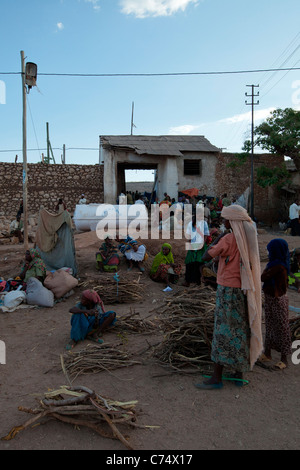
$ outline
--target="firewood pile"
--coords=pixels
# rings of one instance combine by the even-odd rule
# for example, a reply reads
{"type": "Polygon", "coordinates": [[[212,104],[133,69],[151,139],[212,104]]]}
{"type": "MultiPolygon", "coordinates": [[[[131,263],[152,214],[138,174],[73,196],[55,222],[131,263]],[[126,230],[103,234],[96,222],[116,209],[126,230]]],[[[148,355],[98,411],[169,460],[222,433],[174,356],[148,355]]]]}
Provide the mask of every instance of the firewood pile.
{"type": "Polygon", "coordinates": [[[153,426],[145,426],[137,424],[137,413],[135,409],[136,401],[121,402],[102,396],[84,386],[69,387],[65,386],[61,386],[58,390],[51,391],[44,394],[43,398],[39,400],[39,406],[35,409],[19,407],[19,411],[25,412],[33,416],[23,424],[12,428],[8,435],[1,439],[7,441],[13,439],[19,432],[48,419],[54,419],[61,422],[70,424],[77,428],[82,427],[90,428],[105,438],[118,439],[123,443],[126,448],[133,450],[133,448],[128,440],[119,430],[119,426],[137,428],[147,428],[153,426]]]}
{"type": "Polygon", "coordinates": [[[91,289],[97,291],[103,302],[111,305],[121,303],[131,303],[141,301],[144,299],[144,285],[140,281],[140,276],[135,280],[131,275],[123,279],[120,276],[118,282],[115,278],[115,276],[102,276],[96,280],[95,279],[86,281],[79,284],[79,287],[86,289],[91,289]]]}
{"type": "Polygon", "coordinates": [[[160,314],[161,327],[165,334],[162,342],[158,346],[154,348],[153,355],[162,365],[170,367],[177,371],[194,372],[212,363],[210,358],[211,344],[214,327],[214,316],[216,293],[212,288],[208,287],[201,288],[197,287],[176,296],[170,297],[166,300],[166,305],[158,307],[160,314]]]}

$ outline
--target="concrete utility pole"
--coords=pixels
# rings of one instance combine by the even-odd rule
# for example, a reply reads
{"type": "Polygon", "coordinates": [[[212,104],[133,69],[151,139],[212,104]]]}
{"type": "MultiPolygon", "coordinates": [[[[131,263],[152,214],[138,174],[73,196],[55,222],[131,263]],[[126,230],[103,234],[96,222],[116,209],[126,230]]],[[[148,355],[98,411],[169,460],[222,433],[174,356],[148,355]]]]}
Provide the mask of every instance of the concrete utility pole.
{"type": "Polygon", "coordinates": [[[24,247],[25,251],[28,250],[28,214],[27,191],[28,178],[27,169],[27,123],[26,114],[27,110],[26,105],[26,93],[25,70],[25,64],[24,51],[21,51],[22,90],[23,108],[23,117],[22,121],[23,135],[23,179],[22,177],[23,183],[23,202],[24,224],[24,247]]]}
{"type": "Polygon", "coordinates": [[[251,197],[250,204],[250,215],[253,220],[254,216],[254,105],[258,105],[259,101],[258,100],[255,104],[254,101],[254,97],[259,96],[259,92],[256,94],[254,94],[254,89],[255,87],[259,87],[259,85],[246,85],[247,87],[251,87],[252,90],[250,94],[245,93],[245,96],[250,97],[252,98],[250,103],[247,102],[247,100],[245,101],[246,105],[251,105],[252,109],[251,135],[251,186],[250,193],[251,197]]]}

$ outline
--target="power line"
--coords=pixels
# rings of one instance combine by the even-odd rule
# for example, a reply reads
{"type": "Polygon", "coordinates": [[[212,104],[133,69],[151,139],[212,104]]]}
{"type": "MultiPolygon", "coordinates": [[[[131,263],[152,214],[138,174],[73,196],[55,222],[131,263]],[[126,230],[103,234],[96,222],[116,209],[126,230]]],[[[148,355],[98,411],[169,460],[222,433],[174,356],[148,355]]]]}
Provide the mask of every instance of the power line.
{"type": "MultiPolygon", "coordinates": [[[[285,71],[300,70],[300,67],[295,67],[293,68],[278,68],[260,69],[248,70],[226,71],[219,71],[197,72],[179,72],[157,73],[104,73],[100,74],[82,73],[46,73],[40,72],[38,76],[55,76],[78,77],[140,77],[163,76],[179,76],[214,75],[237,74],[253,73],[285,71]]],[[[0,72],[0,75],[16,75],[21,74],[21,72],[0,72]]]]}

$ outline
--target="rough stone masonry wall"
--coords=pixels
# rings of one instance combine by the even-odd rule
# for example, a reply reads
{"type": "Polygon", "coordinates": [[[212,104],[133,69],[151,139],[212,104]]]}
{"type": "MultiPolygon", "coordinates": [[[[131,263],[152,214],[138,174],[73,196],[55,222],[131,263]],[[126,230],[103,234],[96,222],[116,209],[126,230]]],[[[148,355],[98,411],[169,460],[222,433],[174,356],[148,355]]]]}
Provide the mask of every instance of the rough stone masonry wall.
{"type": "MultiPolygon", "coordinates": [[[[256,184],[256,169],[260,166],[265,166],[271,168],[277,167],[282,165],[284,161],[283,157],[270,154],[255,154],[253,159],[254,165],[254,216],[261,222],[272,225],[276,223],[282,218],[281,197],[280,191],[272,187],[263,188],[256,184]]],[[[240,166],[233,168],[228,167],[228,164],[236,160],[233,153],[220,153],[217,165],[216,172],[218,195],[225,193],[230,197],[235,196],[239,196],[250,186],[251,176],[251,161],[250,157],[240,166]]]]}
{"type": "MultiPolygon", "coordinates": [[[[39,164],[28,164],[28,210],[29,218],[36,218],[42,205],[46,210],[54,210],[59,198],[63,198],[71,214],[73,214],[75,207],[79,200],[82,193],[84,193],[88,203],[103,203],[103,166],[99,165],[73,165],[51,164],[37,163],[39,164]]],[[[0,229],[1,223],[7,225],[7,219],[12,220],[16,215],[23,196],[23,185],[22,181],[23,169],[22,163],[1,163],[0,164],[0,229]]]]}

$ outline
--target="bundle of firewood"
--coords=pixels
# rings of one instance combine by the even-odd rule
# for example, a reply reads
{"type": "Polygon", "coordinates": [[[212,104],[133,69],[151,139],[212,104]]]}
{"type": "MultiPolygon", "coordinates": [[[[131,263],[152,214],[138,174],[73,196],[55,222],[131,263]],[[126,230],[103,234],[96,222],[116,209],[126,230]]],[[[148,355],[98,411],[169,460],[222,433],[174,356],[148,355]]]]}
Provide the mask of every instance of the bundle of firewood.
{"type": "Polygon", "coordinates": [[[61,388],[44,394],[43,398],[39,401],[39,405],[37,409],[19,407],[19,410],[31,414],[31,418],[23,424],[12,428],[8,435],[2,438],[4,440],[11,440],[21,431],[44,419],[52,419],[78,427],[87,427],[93,430],[105,438],[118,439],[129,449],[133,449],[129,442],[123,435],[118,428],[119,425],[143,428],[152,427],[152,426],[137,425],[137,414],[135,410],[136,401],[121,402],[102,396],[87,388],[82,386],[70,387],[62,386],[61,388]]]}
{"type": "Polygon", "coordinates": [[[208,287],[202,288],[198,287],[167,299],[165,306],[160,306],[159,309],[161,316],[161,328],[165,333],[163,340],[153,351],[153,355],[162,365],[166,365],[176,370],[185,370],[189,367],[193,370],[211,363],[210,355],[214,326],[215,294],[214,290],[208,287]]]}

